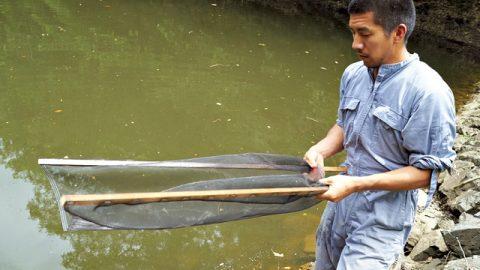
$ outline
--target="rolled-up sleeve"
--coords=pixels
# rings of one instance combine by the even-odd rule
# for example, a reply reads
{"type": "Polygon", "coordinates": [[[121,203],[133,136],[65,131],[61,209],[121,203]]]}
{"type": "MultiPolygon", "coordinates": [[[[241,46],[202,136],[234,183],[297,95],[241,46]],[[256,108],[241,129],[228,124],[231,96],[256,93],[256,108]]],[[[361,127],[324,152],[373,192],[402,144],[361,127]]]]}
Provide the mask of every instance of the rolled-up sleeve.
{"type": "Polygon", "coordinates": [[[429,204],[436,190],[438,177],[439,173],[445,170],[451,170],[456,154],[453,149],[453,145],[456,133],[455,122],[455,111],[453,95],[449,88],[436,91],[427,92],[416,102],[412,113],[405,127],[402,131],[403,145],[410,153],[409,158],[409,165],[413,166],[420,169],[427,169],[432,170],[432,174],[430,182],[427,204],[429,204]]]}

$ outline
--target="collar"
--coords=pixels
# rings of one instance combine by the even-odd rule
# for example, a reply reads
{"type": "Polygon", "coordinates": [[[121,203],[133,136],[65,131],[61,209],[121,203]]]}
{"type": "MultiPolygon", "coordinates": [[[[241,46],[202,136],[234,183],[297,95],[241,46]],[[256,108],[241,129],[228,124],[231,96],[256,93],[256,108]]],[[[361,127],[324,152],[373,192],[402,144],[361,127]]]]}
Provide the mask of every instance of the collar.
{"type": "MultiPolygon", "coordinates": [[[[414,54],[409,54],[408,58],[400,62],[391,64],[384,64],[380,66],[376,79],[376,81],[382,81],[388,78],[392,75],[412,62],[417,61],[419,61],[419,57],[417,53],[412,53],[414,54]]],[[[373,68],[368,68],[368,71],[371,77],[373,77],[373,68]]]]}

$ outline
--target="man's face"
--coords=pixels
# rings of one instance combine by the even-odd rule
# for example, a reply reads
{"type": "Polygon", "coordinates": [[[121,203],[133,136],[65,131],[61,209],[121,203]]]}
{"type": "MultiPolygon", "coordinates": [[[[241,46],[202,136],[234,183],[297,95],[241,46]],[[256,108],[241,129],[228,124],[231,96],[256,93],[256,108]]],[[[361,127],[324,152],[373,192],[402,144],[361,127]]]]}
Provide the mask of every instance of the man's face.
{"type": "Polygon", "coordinates": [[[374,68],[384,64],[385,62],[393,52],[393,35],[387,36],[386,35],[382,27],[374,22],[374,16],[373,12],[368,12],[366,13],[350,15],[349,25],[351,32],[352,30],[353,38],[352,49],[356,51],[359,57],[367,67],[374,68]]]}

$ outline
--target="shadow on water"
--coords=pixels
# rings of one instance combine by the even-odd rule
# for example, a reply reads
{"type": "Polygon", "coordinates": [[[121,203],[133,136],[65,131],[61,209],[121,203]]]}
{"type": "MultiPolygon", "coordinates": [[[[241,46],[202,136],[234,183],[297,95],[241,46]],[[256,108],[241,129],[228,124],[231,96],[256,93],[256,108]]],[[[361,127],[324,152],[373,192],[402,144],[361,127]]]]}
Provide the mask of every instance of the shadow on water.
{"type": "MultiPolygon", "coordinates": [[[[207,226],[161,231],[62,232],[55,201],[46,177],[36,163],[38,158],[49,157],[161,160],[244,152],[273,152],[299,156],[331,126],[336,116],[339,77],[346,66],[357,59],[350,50],[350,33],[329,20],[317,21],[302,17],[286,17],[270,12],[236,4],[214,6],[202,1],[179,2],[175,1],[63,1],[0,2],[0,56],[1,100],[0,123],[2,178],[1,206],[19,223],[6,228],[0,234],[5,241],[0,248],[17,247],[8,253],[0,254],[0,267],[28,269],[28,263],[50,269],[62,268],[73,269],[275,269],[279,266],[297,266],[312,259],[310,246],[323,204],[304,212],[207,226]],[[283,258],[274,258],[272,250],[286,254],[283,258]],[[29,245],[26,236],[31,236],[36,245],[29,245]],[[47,245],[50,251],[43,253],[47,245]],[[32,257],[28,254],[44,254],[32,257]]],[[[413,44],[419,55],[441,73],[454,90],[457,97],[462,97],[473,79],[478,77],[478,65],[466,64],[441,52],[430,52],[427,45],[413,44]]],[[[330,161],[331,165],[341,163],[342,156],[330,161]]]]}

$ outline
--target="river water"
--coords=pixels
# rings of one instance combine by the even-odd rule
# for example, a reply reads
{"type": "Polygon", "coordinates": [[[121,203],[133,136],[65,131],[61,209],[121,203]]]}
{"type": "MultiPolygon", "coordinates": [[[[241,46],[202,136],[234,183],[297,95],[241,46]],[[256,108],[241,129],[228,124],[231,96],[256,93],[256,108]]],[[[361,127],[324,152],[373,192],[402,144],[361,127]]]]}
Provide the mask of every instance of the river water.
{"type": "MultiPolygon", "coordinates": [[[[197,227],[159,231],[63,232],[52,191],[44,174],[37,164],[37,158],[63,158],[165,160],[233,153],[255,152],[278,153],[302,156],[305,150],[325,133],[335,120],[339,79],[344,68],[356,59],[350,48],[351,35],[344,25],[326,19],[315,21],[307,17],[290,17],[250,6],[202,1],[78,1],[38,0],[34,1],[0,1],[0,211],[0,269],[289,269],[312,260],[313,236],[323,208],[323,203],[303,212],[197,227]],[[283,257],[274,256],[273,252],[282,253],[283,257]]],[[[468,94],[468,88],[480,72],[478,66],[427,44],[411,43],[412,49],[439,72],[452,87],[460,105],[468,94]]],[[[343,160],[341,155],[326,164],[337,165],[343,160]]]]}

